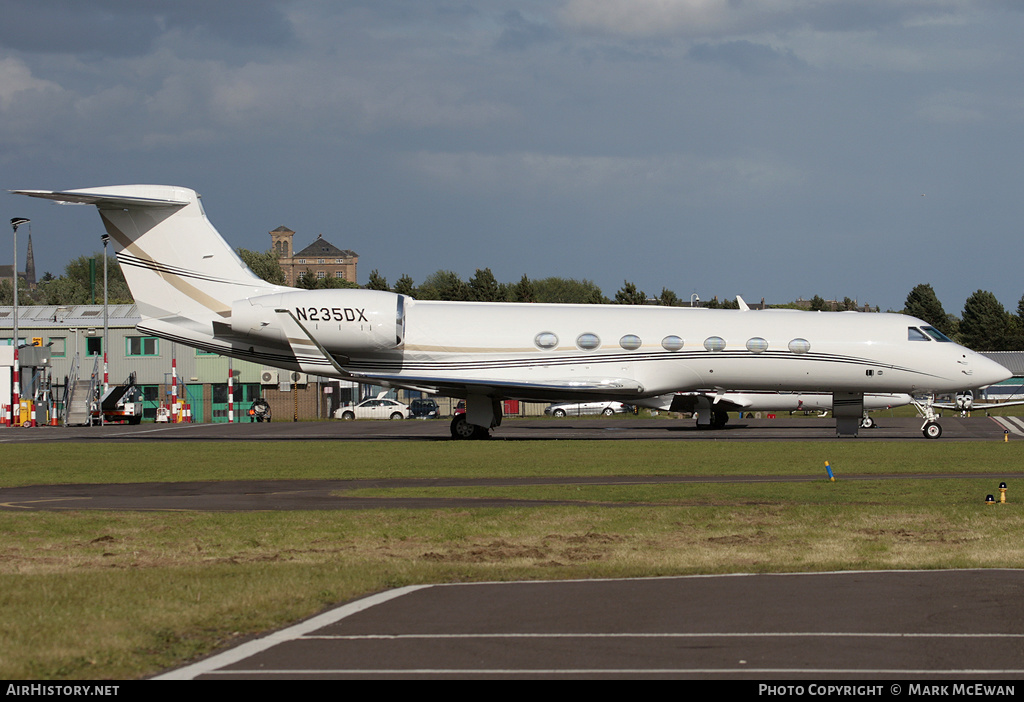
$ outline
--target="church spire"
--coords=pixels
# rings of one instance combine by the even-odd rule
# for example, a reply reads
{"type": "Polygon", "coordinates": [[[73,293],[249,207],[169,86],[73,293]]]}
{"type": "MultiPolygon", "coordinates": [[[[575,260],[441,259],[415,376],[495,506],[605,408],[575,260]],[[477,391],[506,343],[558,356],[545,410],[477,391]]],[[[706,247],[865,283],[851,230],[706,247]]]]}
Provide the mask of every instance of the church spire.
{"type": "Polygon", "coordinates": [[[27,250],[24,276],[26,283],[30,289],[36,287],[36,280],[33,249],[31,233],[28,236],[27,250]]]}

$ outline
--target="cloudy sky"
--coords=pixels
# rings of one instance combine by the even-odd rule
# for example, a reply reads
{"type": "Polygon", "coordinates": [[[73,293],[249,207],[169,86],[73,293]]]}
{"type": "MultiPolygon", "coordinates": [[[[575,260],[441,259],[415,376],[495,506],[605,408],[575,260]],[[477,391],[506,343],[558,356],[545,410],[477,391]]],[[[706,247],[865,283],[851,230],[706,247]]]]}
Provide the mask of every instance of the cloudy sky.
{"type": "MultiPolygon", "coordinates": [[[[452,269],[466,279],[487,266],[501,282],[555,276],[591,279],[610,297],[628,279],[647,292],[781,302],[818,295],[899,309],[914,284],[931,282],[947,311],[957,314],[972,291],[987,289],[1013,310],[1024,291],[1021,229],[1024,215],[1024,3],[992,0],[351,0],[0,0],[0,188],[59,189],[141,182],[189,186],[202,193],[207,213],[232,246],[267,250],[270,230],[283,225],[295,230],[297,247],[319,235],[360,255],[360,283],[375,268],[391,282],[408,273],[417,284],[437,269],[452,269]]],[[[38,272],[61,273],[68,259],[99,250],[100,221],[94,211],[2,194],[0,217],[30,216],[38,272]]]]}

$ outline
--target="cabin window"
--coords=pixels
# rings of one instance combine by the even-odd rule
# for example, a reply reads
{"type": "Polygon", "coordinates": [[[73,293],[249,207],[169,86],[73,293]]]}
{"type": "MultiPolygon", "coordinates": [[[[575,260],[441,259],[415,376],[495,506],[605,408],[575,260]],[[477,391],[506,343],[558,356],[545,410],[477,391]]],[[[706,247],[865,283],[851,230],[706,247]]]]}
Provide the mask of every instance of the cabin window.
{"type": "Polygon", "coordinates": [[[619,342],[621,348],[628,350],[637,350],[642,344],[640,337],[630,334],[622,337],[619,342]]]}
{"type": "Polygon", "coordinates": [[[555,348],[558,344],[558,338],[554,333],[548,332],[542,332],[535,337],[535,343],[537,347],[546,350],[555,348]]]}
{"type": "Polygon", "coordinates": [[[810,348],[810,343],[805,339],[797,338],[790,341],[788,347],[791,352],[795,354],[803,354],[809,352],[810,348]]]}
{"type": "Polygon", "coordinates": [[[708,338],[704,342],[704,346],[707,351],[714,352],[724,351],[726,344],[725,340],[720,337],[713,336],[708,338]]]}
{"type": "Polygon", "coordinates": [[[923,326],[921,329],[933,339],[939,342],[947,342],[952,343],[952,340],[950,339],[937,329],[931,326],[923,326]]]}
{"type": "Polygon", "coordinates": [[[746,349],[752,353],[758,354],[764,352],[768,347],[768,343],[765,339],[758,337],[750,338],[746,343],[746,349]]]}
{"type": "Polygon", "coordinates": [[[592,333],[584,333],[579,336],[576,341],[577,345],[580,349],[589,350],[595,349],[599,347],[601,342],[598,336],[592,333]]]}
{"type": "Polygon", "coordinates": [[[665,337],[662,341],[662,347],[669,351],[677,351],[683,348],[684,342],[680,337],[673,335],[665,337]]]}
{"type": "Polygon", "coordinates": [[[908,327],[908,341],[924,341],[926,342],[930,340],[929,336],[924,333],[916,327],[908,327]]]}

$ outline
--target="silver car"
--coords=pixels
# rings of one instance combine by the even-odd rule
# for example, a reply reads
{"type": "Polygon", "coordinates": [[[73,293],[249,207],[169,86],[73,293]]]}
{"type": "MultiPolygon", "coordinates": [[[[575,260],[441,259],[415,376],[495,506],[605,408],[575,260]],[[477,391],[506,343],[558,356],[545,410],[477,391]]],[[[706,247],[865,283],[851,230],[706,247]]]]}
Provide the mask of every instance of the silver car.
{"type": "Polygon", "coordinates": [[[601,414],[607,416],[631,411],[631,407],[617,401],[601,401],[599,402],[573,403],[559,403],[551,405],[544,410],[544,414],[556,417],[591,415],[601,414]]]}

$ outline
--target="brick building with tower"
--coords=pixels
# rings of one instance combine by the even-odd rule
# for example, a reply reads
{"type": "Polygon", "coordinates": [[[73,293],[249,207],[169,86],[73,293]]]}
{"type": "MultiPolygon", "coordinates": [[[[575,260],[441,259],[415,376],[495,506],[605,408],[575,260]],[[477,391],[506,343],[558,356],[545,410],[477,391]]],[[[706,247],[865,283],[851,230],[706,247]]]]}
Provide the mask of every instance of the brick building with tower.
{"type": "Polygon", "coordinates": [[[357,284],[357,272],[358,256],[355,252],[338,248],[319,235],[313,243],[297,252],[293,249],[293,239],[296,232],[282,226],[270,232],[273,250],[276,254],[281,268],[284,273],[287,285],[294,286],[301,275],[306,272],[318,279],[327,278],[338,278],[357,284]]]}

